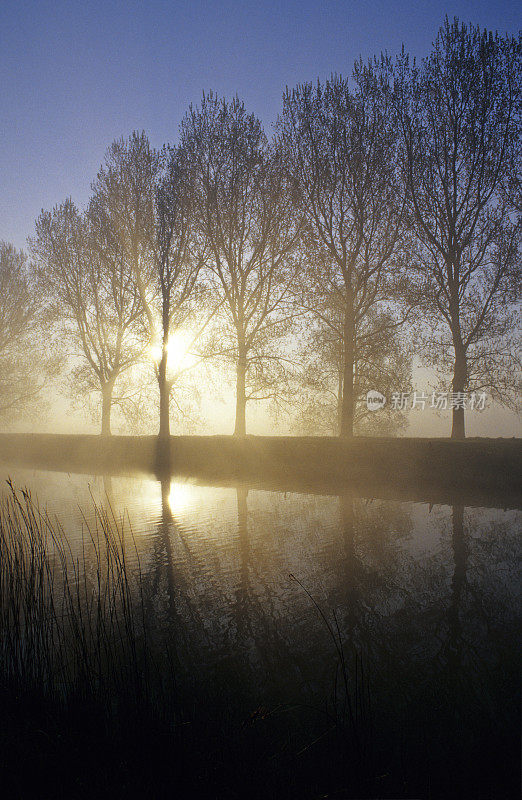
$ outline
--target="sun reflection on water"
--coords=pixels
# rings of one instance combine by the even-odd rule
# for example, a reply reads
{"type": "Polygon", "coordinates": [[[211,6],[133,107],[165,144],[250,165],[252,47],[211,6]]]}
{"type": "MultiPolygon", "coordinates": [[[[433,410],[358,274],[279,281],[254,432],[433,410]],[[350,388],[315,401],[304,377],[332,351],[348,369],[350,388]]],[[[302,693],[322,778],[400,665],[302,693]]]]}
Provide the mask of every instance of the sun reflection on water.
{"type": "Polygon", "coordinates": [[[197,498],[197,487],[187,482],[172,482],[168,498],[170,509],[173,513],[178,513],[186,511],[193,506],[197,498]]]}

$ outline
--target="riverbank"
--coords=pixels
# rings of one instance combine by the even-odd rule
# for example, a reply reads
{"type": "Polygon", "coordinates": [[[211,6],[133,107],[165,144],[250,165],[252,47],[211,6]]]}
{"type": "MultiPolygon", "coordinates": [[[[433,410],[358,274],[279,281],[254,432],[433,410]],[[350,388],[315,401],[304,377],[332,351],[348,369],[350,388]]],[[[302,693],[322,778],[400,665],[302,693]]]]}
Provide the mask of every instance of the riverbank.
{"type": "Polygon", "coordinates": [[[522,507],[522,440],[477,438],[458,441],[447,439],[379,438],[359,437],[347,442],[328,437],[202,436],[171,436],[169,450],[159,450],[157,437],[114,436],[104,440],[101,436],[37,434],[0,434],[0,462],[43,469],[96,474],[153,474],[159,478],[167,473],[210,484],[229,485],[241,482],[250,483],[260,488],[333,494],[351,490],[362,496],[418,500],[436,503],[522,507]]]}

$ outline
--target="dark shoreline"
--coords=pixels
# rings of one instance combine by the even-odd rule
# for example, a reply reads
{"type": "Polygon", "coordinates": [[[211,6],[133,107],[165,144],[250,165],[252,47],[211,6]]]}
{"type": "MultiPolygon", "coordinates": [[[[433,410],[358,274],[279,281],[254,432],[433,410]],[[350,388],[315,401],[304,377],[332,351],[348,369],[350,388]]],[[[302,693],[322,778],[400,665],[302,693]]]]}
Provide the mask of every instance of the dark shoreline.
{"type": "Polygon", "coordinates": [[[522,440],[476,438],[458,442],[449,439],[357,438],[349,442],[323,437],[248,436],[244,438],[229,436],[171,436],[169,453],[160,450],[156,436],[114,436],[107,439],[94,435],[22,434],[0,434],[0,463],[59,471],[95,474],[146,474],[161,478],[169,475],[192,479],[199,483],[224,486],[248,483],[262,489],[332,494],[351,492],[360,496],[419,501],[441,504],[463,503],[467,505],[513,508],[522,508],[522,440]]]}

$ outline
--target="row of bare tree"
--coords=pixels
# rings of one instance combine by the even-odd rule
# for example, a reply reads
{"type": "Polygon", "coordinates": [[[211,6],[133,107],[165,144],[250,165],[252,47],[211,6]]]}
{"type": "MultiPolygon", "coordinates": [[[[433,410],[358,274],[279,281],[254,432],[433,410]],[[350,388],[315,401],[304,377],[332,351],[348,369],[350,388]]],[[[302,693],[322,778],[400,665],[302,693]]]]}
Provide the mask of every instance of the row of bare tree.
{"type": "MultiPolygon", "coordinates": [[[[247,401],[287,397],[295,411],[336,428],[342,437],[351,437],[365,409],[362,400],[368,388],[401,389],[409,382],[413,348],[444,375],[452,374],[451,391],[488,390],[497,401],[512,402],[520,373],[516,320],[520,272],[521,190],[521,41],[455,22],[442,26],[429,57],[418,66],[405,55],[356,64],[350,80],[334,76],[323,84],[303,84],[285,92],[273,140],[267,139],[260,122],[237,97],[228,102],[211,93],[187,112],[180,128],[179,145],[155,152],[144,133],[116,141],[109,149],[83,212],[70,199],[39,216],[31,246],[33,270],[9,245],[2,245],[0,280],[7,306],[0,308],[0,359],[20,367],[10,347],[29,337],[34,319],[45,325],[47,343],[59,332],[59,343],[50,350],[69,355],[77,392],[98,390],[102,399],[102,434],[109,435],[111,407],[136,394],[130,384],[142,379],[144,364],[152,362],[159,392],[159,437],[170,434],[170,411],[183,373],[205,359],[233,362],[236,375],[236,434],[245,435],[247,401]],[[169,343],[178,330],[188,331],[192,362],[169,356],[169,343]]],[[[21,390],[6,370],[11,395],[28,397],[34,389],[24,367],[21,390]]],[[[453,409],[452,437],[464,438],[464,408],[453,409]]]]}

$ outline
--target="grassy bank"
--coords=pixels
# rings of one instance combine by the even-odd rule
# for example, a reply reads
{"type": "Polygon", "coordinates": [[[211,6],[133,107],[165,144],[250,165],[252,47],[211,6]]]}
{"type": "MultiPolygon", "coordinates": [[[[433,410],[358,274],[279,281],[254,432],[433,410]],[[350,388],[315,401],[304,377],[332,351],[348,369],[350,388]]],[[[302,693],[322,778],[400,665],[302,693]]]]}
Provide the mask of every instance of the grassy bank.
{"type": "Polygon", "coordinates": [[[115,436],[105,440],[98,436],[74,435],[0,434],[0,461],[15,464],[67,471],[126,474],[164,472],[169,465],[172,474],[193,478],[203,483],[230,484],[240,481],[250,482],[262,488],[290,491],[314,491],[327,494],[336,494],[349,487],[363,496],[418,500],[436,503],[520,507],[522,479],[522,439],[470,439],[460,442],[447,439],[357,438],[350,442],[328,437],[275,437],[249,436],[242,439],[229,436],[171,436],[169,453],[159,453],[156,437],[115,436]]]}

